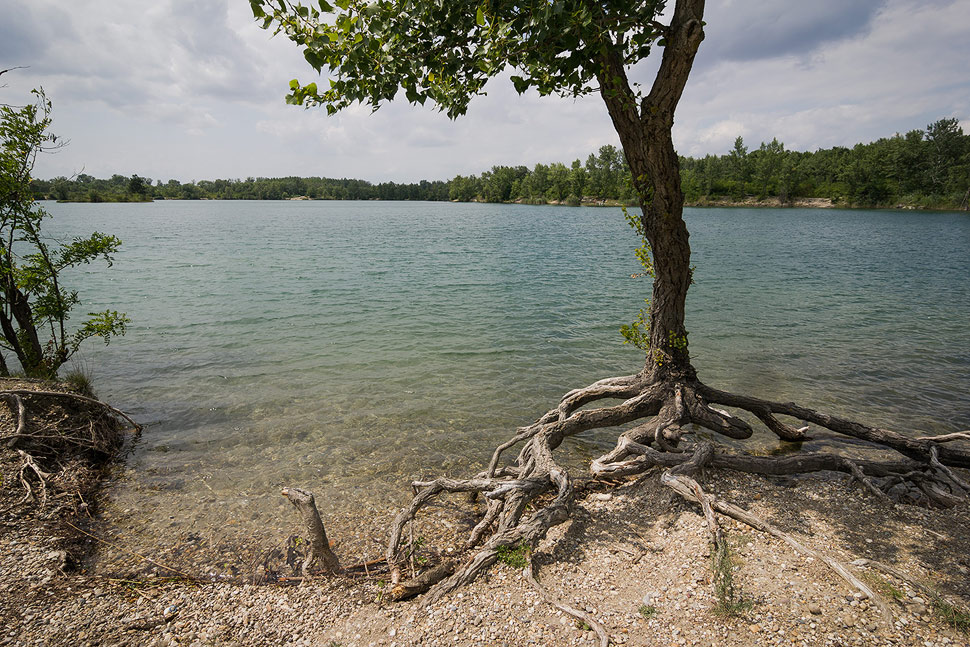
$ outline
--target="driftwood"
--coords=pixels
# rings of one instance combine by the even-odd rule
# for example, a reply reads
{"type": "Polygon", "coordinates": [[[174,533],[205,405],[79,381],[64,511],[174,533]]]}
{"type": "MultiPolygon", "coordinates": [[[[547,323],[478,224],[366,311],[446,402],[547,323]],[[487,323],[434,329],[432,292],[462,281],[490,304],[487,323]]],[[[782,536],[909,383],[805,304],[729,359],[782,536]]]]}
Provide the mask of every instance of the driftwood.
{"type": "Polygon", "coordinates": [[[399,601],[414,597],[426,591],[439,582],[454,573],[456,564],[451,560],[447,560],[427,570],[408,580],[393,585],[390,594],[391,601],[399,601]]]}
{"type": "Polygon", "coordinates": [[[535,576],[533,560],[530,555],[524,574],[525,579],[534,587],[542,598],[549,604],[590,627],[596,633],[600,647],[609,647],[609,637],[604,626],[593,618],[590,614],[570,606],[557,599],[544,587],[540,583],[535,576]]]}
{"type": "Polygon", "coordinates": [[[305,576],[309,575],[311,571],[317,568],[327,573],[338,573],[342,571],[337,556],[332,552],[323,523],[315,504],[314,495],[308,491],[297,488],[288,487],[282,489],[281,494],[291,502],[300,514],[309,544],[309,550],[302,565],[302,571],[305,576]]]}

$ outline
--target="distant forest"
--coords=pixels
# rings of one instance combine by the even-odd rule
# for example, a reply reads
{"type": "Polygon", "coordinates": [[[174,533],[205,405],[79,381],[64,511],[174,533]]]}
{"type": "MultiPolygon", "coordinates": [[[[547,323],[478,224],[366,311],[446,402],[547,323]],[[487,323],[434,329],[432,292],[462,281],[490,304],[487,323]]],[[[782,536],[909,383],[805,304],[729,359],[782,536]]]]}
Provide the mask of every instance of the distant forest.
{"type": "MultiPolygon", "coordinates": [[[[809,152],[790,151],[776,139],[750,150],[739,136],[728,153],[700,158],[680,157],[683,186],[688,204],[726,204],[768,200],[773,203],[791,204],[800,199],[827,199],[842,206],[967,209],[970,196],[970,135],[964,134],[956,119],[942,119],[922,129],[851,147],[837,147],[809,152]]],[[[531,169],[524,166],[494,166],[478,175],[456,176],[448,181],[427,181],[405,184],[389,182],[374,184],[363,180],[295,177],[203,180],[189,183],[119,175],[103,180],[84,174],[32,182],[36,198],[90,202],[149,201],[156,199],[293,199],[474,201],[540,204],[635,204],[629,171],[622,154],[615,146],[605,145],[583,162],[540,164],[531,169]]]]}

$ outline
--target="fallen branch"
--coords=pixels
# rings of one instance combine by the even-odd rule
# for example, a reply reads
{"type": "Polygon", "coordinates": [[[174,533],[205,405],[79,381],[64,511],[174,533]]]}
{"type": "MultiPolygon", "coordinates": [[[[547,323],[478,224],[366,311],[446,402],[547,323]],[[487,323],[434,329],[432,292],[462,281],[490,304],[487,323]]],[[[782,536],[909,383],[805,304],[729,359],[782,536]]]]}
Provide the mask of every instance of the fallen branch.
{"type": "Polygon", "coordinates": [[[448,560],[408,580],[392,585],[390,597],[394,602],[410,598],[425,592],[436,584],[454,573],[455,565],[453,561],[448,560]]]}
{"type": "Polygon", "coordinates": [[[938,443],[944,443],[956,440],[970,440],[970,430],[965,431],[939,435],[935,436],[925,436],[917,437],[916,440],[923,441],[928,441],[938,443]]]}
{"type": "Polygon", "coordinates": [[[539,583],[534,574],[534,569],[532,556],[530,554],[527,565],[523,573],[527,581],[536,589],[539,594],[546,602],[570,616],[584,623],[592,629],[598,635],[600,647],[606,647],[610,644],[609,637],[603,625],[594,619],[590,615],[583,611],[569,606],[555,598],[548,590],[539,583]]]}

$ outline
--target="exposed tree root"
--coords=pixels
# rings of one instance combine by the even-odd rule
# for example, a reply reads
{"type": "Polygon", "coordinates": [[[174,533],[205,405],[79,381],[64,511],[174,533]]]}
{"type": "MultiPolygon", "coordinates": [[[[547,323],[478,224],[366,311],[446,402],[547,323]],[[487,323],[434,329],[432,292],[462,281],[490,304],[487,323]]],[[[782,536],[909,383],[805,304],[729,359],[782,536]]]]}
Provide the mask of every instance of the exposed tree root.
{"type": "Polygon", "coordinates": [[[844,565],[829,557],[807,547],[793,537],[757,516],[731,503],[718,500],[706,494],[697,482],[687,476],[684,472],[695,470],[708,462],[713,454],[713,447],[708,443],[701,443],[690,461],[679,466],[665,471],[661,478],[661,482],[685,498],[700,503],[711,528],[716,552],[721,551],[723,542],[714,512],[719,512],[784,541],[801,554],[820,560],[879,607],[887,621],[891,621],[891,613],[886,603],[844,565]]]}
{"type": "Polygon", "coordinates": [[[442,494],[463,492],[483,495],[487,504],[485,515],[472,531],[465,548],[476,548],[451,576],[431,588],[424,601],[432,602],[471,581],[497,560],[499,550],[526,546],[534,549],[550,528],[567,520],[574,504],[574,490],[568,473],[554,460],[553,451],[568,437],[592,430],[641,422],[620,434],[614,449],[594,461],[591,468],[596,477],[615,477],[641,473],[654,466],[669,467],[663,481],[682,495],[701,504],[716,548],[723,541],[715,513],[725,514],[788,542],[798,551],[818,557],[887,612],[888,608],[867,586],[836,561],[813,552],[782,531],[732,504],[710,498],[688,474],[704,465],[766,475],[796,474],[826,470],[847,473],[872,493],[891,504],[889,492],[904,486],[907,492],[919,492],[923,503],[948,507],[966,499],[970,488],[951,468],[970,468],[970,449],[950,443],[964,439],[962,433],[932,437],[910,437],[819,412],[791,403],[781,403],[728,393],[701,384],[689,367],[683,371],[662,371],[605,379],[565,394],[558,406],[496,448],[486,470],[467,480],[445,478],[414,482],[415,496],[393,523],[385,556],[395,584],[408,564],[402,534],[423,507],[442,494]],[[755,432],[748,422],[722,407],[749,412],[780,438],[787,441],[807,440],[808,425],[797,427],[778,418],[784,416],[863,441],[870,447],[894,451],[899,457],[875,460],[824,453],[771,457],[719,451],[710,443],[701,443],[689,454],[680,447],[685,436],[694,432],[691,424],[734,439],[747,439],[755,432]],[[522,444],[515,461],[500,467],[502,453],[522,444]],[[604,399],[620,400],[615,404],[592,409],[585,406],[604,399]]]}
{"type": "Polygon", "coordinates": [[[22,461],[18,478],[25,492],[24,500],[38,499],[43,506],[47,499],[48,484],[52,477],[65,470],[65,466],[75,457],[80,457],[95,465],[116,455],[125,444],[124,422],[137,434],[142,428],[125,413],[97,399],[74,393],[48,390],[8,389],[0,391],[0,399],[8,405],[13,421],[13,429],[0,431],[0,442],[17,451],[22,461]]]}

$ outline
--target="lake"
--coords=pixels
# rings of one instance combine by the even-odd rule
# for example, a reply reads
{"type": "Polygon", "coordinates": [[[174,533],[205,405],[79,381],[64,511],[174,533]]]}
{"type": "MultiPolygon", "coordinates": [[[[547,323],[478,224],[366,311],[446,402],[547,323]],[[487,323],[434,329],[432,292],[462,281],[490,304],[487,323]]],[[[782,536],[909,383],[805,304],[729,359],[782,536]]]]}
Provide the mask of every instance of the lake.
{"type": "MultiPolygon", "coordinates": [[[[439,203],[169,201],[150,204],[47,204],[56,238],[104,230],[125,241],[113,268],[86,266],[67,279],[81,294],[84,311],[111,308],[126,312],[133,321],[127,335],[105,347],[93,339],[82,350],[75,364],[90,374],[99,396],[147,425],[118,477],[105,510],[112,536],[129,549],[158,555],[178,544],[165,559],[199,568],[199,555],[223,547],[206,572],[228,574],[233,543],[276,544],[299,527],[278,489],[286,484],[312,489],[335,537],[361,530],[340,518],[365,511],[377,529],[409,497],[409,479],[440,474],[467,475],[487,461],[493,447],[552,406],[564,392],[606,376],[636,372],[643,362],[640,350],[622,345],[618,327],[631,321],[651,289],[647,280],[634,279],[636,239],[618,209],[439,203]]],[[[713,386],[773,399],[786,399],[908,433],[941,433],[970,429],[970,215],[962,213],[780,209],[687,209],[696,281],[687,300],[691,350],[701,378],[713,386]]],[[[561,452],[577,470],[612,443],[616,429],[572,440],[561,452]]],[[[106,549],[101,560],[107,570],[123,568],[124,555],[106,549]]],[[[760,431],[755,441],[768,451],[779,443],[760,431]]]]}

